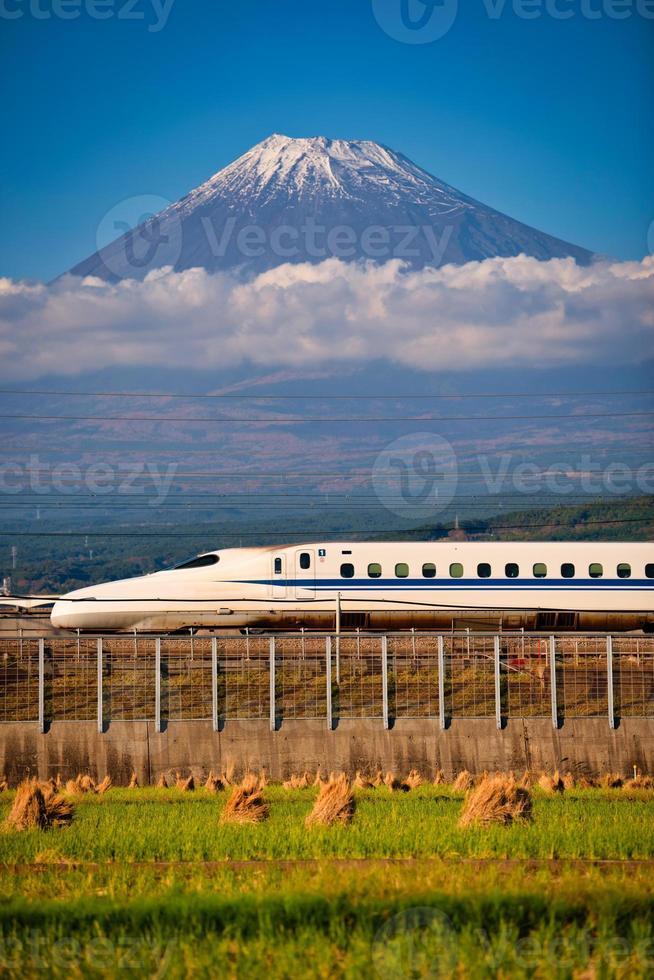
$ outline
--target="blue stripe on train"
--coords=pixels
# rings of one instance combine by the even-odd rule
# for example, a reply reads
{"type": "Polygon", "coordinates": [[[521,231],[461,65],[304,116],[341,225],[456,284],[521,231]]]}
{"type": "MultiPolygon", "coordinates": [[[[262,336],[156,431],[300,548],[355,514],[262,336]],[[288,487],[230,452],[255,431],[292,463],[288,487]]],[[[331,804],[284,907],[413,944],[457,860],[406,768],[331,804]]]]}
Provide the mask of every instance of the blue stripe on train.
{"type": "Polygon", "coordinates": [[[616,588],[636,590],[654,590],[654,579],[527,579],[428,579],[341,579],[286,579],[282,577],[277,579],[251,580],[238,580],[239,584],[266,585],[282,587],[296,587],[313,589],[332,588],[346,589],[350,588],[411,590],[442,590],[479,589],[483,590],[532,589],[612,590],[616,588]]]}

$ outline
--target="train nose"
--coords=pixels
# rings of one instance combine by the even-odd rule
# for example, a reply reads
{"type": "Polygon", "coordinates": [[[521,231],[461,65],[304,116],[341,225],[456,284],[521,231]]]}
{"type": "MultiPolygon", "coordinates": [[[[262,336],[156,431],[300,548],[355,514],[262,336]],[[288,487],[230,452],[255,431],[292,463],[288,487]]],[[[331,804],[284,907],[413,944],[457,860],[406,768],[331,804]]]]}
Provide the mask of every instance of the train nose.
{"type": "Polygon", "coordinates": [[[75,603],[64,600],[58,600],[54,605],[52,609],[50,618],[52,626],[56,628],[67,629],[73,629],[77,628],[79,621],[79,609],[76,609],[75,603]]]}
{"type": "Polygon", "coordinates": [[[52,627],[66,629],[76,629],[95,628],[94,620],[99,608],[96,594],[98,590],[97,587],[80,589],[64,595],[53,606],[50,617],[52,627]]]}

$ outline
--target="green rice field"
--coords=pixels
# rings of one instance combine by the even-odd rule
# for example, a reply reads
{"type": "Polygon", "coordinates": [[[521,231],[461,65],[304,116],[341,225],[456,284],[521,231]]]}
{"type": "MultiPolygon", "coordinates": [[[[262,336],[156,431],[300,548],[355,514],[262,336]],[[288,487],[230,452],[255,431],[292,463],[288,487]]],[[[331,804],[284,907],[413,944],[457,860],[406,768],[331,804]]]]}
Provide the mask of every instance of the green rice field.
{"type": "MultiPolygon", "coordinates": [[[[4,827],[0,835],[0,975],[9,977],[149,975],[156,976],[378,977],[385,978],[446,976],[475,977],[646,977],[654,975],[654,792],[643,790],[573,790],[552,798],[536,787],[532,823],[462,829],[457,825],[464,797],[447,787],[423,786],[408,793],[390,793],[386,788],[356,791],[357,808],[351,825],[306,829],[304,822],[318,791],[268,787],[264,791],[270,806],[270,819],[256,826],[220,824],[219,816],[229,793],[212,795],[204,790],[113,789],[103,796],[77,796],[74,822],[65,829],[14,831],[4,827]]],[[[4,824],[14,793],[0,794],[0,819],[4,824]]]]}

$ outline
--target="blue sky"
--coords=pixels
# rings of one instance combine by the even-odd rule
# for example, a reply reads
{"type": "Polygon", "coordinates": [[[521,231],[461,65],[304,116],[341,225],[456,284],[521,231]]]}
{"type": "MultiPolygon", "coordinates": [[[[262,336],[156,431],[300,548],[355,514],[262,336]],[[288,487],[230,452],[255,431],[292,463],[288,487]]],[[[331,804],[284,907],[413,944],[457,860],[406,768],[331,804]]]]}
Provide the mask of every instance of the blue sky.
{"type": "Polygon", "coordinates": [[[376,139],[398,149],[431,172],[477,198],[549,233],[620,258],[641,258],[648,250],[648,230],[654,218],[654,5],[646,0],[610,0],[558,0],[574,16],[559,20],[530,0],[530,19],[518,15],[511,0],[491,18],[492,0],[464,0],[449,32],[431,44],[405,44],[386,34],[374,16],[373,2],[399,7],[401,0],[174,0],[166,23],[159,31],[152,0],[97,0],[107,19],[97,20],[86,0],[33,0],[0,0],[0,61],[5,139],[0,154],[0,275],[50,279],[96,249],[96,230],[104,214],[123,198],[144,193],[175,200],[270,133],[376,139]],[[610,15],[619,9],[629,14],[622,20],[610,15]],[[80,16],[63,20],[61,12],[80,16]]]}

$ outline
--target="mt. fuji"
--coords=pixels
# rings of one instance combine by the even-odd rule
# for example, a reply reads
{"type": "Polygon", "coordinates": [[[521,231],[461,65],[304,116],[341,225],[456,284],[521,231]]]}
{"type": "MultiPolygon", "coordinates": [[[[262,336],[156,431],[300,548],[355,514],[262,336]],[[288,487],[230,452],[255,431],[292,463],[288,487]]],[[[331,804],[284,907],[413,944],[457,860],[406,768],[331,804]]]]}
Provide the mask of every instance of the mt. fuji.
{"type": "MultiPolygon", "coordinates": [[[[229,270],[248,277],[287,262],[318,262],[334,257],[347,261],[400,259],[413,269],[523,253],[542,260],[570,256],[583,265],[592,260],[592,253],[516,221],[442,182],[399,153],[372,141],[333,140],[321,137],[295,139],[273,134],[174,204],[153,215],[144,207],[137,223],[114,220],[110,232],[129,229],[70,270],[74,276],[93,276],[113,281],[125,278],[141,279],[154,269],[170,265],[177,271],[200,266],[208,271],[229,270]]],[[[120,206],[110,214],[121,220],[120,206]]]]}

